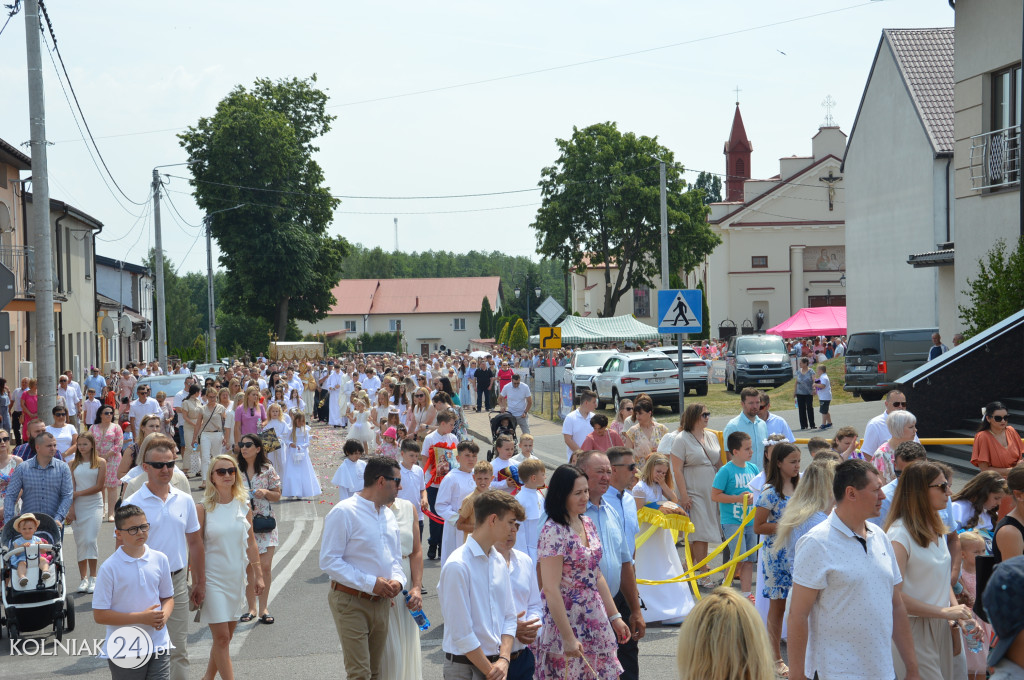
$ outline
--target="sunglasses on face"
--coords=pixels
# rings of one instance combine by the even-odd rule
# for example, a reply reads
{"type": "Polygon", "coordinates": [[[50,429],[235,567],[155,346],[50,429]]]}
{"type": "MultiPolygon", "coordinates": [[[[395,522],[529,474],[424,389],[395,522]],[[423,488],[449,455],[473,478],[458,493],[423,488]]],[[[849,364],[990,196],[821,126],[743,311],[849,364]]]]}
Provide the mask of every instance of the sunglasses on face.
{"type": "Polygon", "coordinates": [[[10,441],[10,436],[6,436],[4,437],[0,437],[0,443],[5,443],[10,441]]]}
{"type": "Polygon", "coordinates": [[[710,417],[711,413],[709,412],[703,412],[701,415],[702,418],[706,419],[710,417]]]}
{"type": "Polygon", "coordinates": [[[68,413],[64,412],[59,412],[54,414],[55,417],[66,417],[68,413]]]}
{"type": "Polygon", "coordinates": [[[136,536],[139,532],[148,533],[151,525],[147,523],[120,530],[132,536],[136,536]]]}
{"type": "Polygon", "coordinates": [[[1008,421],[1008,416],[998,415],[995,415],[991,416],[991,417],[994,422],[1002,423],[1000,422],[1008,421]]]}
{"type": "Polygon", "coordinates": [[[146,462],[146,466],[147,465],[156,470],[169,469],[173,469],[175,466],[175,461],[168,461],[166,462],[146,462]]]}
{"type": "Polygon", "coordinates": [[[937,488],[941,490],[945,494],[949,488],[949,484],[946,482],[941,482],[943,483],[929,485],[929,488],[937,488]]]}
{"type": "Polygon", "coordinates": [[[235,468],[219,468],[214,470],[215,474],[219,476],[226,476],[230,475],[232,476],[236,474],[235,468]]]}
{"type": "Polygon", "coordinates": [[[617,464],[612,464],[613,467],[627,467],[631,471],[635,471],[637,467],[637,463],[631,463],[627,464],[623,463],[617,464]]]}
{"type": "Polygon", "coordinates": [[[907,406],[907,402],[905,401],[900,402],[896,401],[898,402],[893,402],[893,407],[900,408],[904,408],[907,406]]]}
{"type": "Polygon", "coordinates": [[[256,444],[250,441],[243,441],[239,443],[239,447],[244,449],[247,448],[254,447],[257,445],[256,444]]]}
{"type": "Polygon", "coordinates": [[[399,477],[393,477],[381,475],[381,478],[390,481],[397,483],[395,484],[400,484],[401,482],[401,478],[399,477]]]}

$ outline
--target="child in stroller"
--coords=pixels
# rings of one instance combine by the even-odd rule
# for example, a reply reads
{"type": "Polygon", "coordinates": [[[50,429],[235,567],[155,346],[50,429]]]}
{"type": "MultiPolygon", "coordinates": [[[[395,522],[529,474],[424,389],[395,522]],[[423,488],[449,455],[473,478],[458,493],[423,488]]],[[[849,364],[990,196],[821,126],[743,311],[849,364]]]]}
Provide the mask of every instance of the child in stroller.
{"type": "MultiPolygon", "coordinates": [[[[33,513],[24,513],[13,522],[13,529],[19,533],[21,537],[15,537],[10,540],[8,547],[12,550],[23,547],[27,548],[33,545],[40,545],[39,552],[39,568],[43,583],[49,584],[53,579],[53,574],[50,570],[51,554],[52,549],[48,544],[46,540],[36,535],[39,525],[39,521],[33,513]]],[[[28,562],[28,557],[25,550],[11,557],[11,568],[16,569],[20,587],[26,587],[30,581],[27,576],[28,562]]]]}
{"type": "MultiPolygon", "coordinates": [[[[511,437],[514,443],[514,451],[518,454],[518,442],[516,434],[517,422],[516,417],[507,412],[502,412],[491,418],[490,423],[492,438],[492,442],[496,441],[499,436],[506,435],[511,437]]],[[[487,451],[487,460],[491,461],[495,454],[493,449],[487,451]]]]}

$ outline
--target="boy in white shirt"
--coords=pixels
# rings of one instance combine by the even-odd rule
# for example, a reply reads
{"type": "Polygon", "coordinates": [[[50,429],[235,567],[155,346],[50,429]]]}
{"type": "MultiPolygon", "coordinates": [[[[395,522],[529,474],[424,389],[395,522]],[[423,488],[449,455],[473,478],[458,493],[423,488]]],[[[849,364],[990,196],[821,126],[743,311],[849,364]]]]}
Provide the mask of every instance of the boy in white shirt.
{"type": "Polygon", "coordinates": [[[522,522],[516,537],[516,548],[529,556],[536,563],[541,520],[544,516],[544,497],[540,490],[544,486],[546,470],[544,462],[536,457],[531,457],[519,465],[518,472],[523,485],[516,497],[525,510],[525,518],[522,522]]]}
{"type": "Polygon", "coordinates": [[[499,435],[494,442],[496,456],[491,462],[493,469],[493,480],[490,485],[492,489],[504,491],[511,493],[513,489],[506,480],[499,480],[498,476],[500,472],[512,464],[511,459],[515,451],[515,443],[512,437],[508,435],[499,435]]]}
{"type": "Polygon", "coordinates": [[[479,453],[479,448],[475,442],[467,441],[458,444],[456,458],[460,467],[448,473],[442,481],[435,502],[436,514],[445,520],[441,545],[441,561],[442,567],[450,554],[465,541],[463,533],[456,528],[462,501],[476,488],[472,473],[479,453]]]}
{"type": "Polygon", "coordinates": [[[832,427],[832,422],[829,410],[830,402],[832,399],[832,393],[830,380],[827,374],[827,367],[823,363],[817,365],[817,376],[813,384],[819,399],[819,412],[822,418],[821,430],[825,430],[832,427]]]}
{"type": "Polygon", "coordinates": [[[511,460],[512,463],[517,465],[532,457],[533,455],[534,443],[534,439],[532,435],[528,433],[520,436],[519,447],[520,453],[516,454],[511,460]]]}
{"type": "Polygon", "coordinates": [[[170,639],[165,625],[174,607],[174,591],[168,560],[164,554],[146,546],[149,525],[144,511],[136,505],[127,504],[120,507],[115,514],[116,535],[121,545],[99,568],[92,605],[94,621],[106,626],[106,635],[101,658],[107,658],[112,678],[116,680],[131,678],[168,678],[170,671],[170,639]],[[111,636],[122,626],[134,626],[147,633],[152,643],[152,649],[140,650],[145,653],[152,652],[151,658],[141,666],[132,668],[132,662],[119,666],[111,659],[111,655],[128,660],[137,657],[136,648],[130,645],[121,645],[111,641],[111,636]],[[133,584],[129,589],[124,584],[133,584]]]}
{"type": "Polygon", "coordinates": [[[100,400],[96,398],[96,392],[94,388],[88,388],[86,397],[83,403],[83,421],[86,427],[90,427],[96,423],[96,415],[101,404],[100,400]]]}
{"type": "Polygon", "coordinates": [[[340,502],[362,490],[364,485],[363,476],[367,461],[361,459],[365,449],[358,440],[347,440],[343,447],[343,452],[346,458],[342,462],[332,478],[331,483],[339,487],[339,502],[340,502]]]}
{"type": "Polygon", "coordinates": [[[420,446],[414,439],[404,439],[401,444],[400,450],[401,468],[401,488],[398,493],[398,497],[409,501],[416,509],[421,539],[422,539],[423,524],[422,513],[428,509],[428,501],[425,487],[423,470],[417,463],[420,456],[420,446]]]}
{"type": "MultiPolygon", "coordinates": [[[[428,498],[431,502],[431,510],[443,518],[444,514],[437,510],[437,498],[442,480],[454,465],[454,454],[459,442],[457,436],[452,433],[454,426],[454,414],[449,411],[442,411],[436,418],[437,429],[424,437],[420,462],[425,474],[428,498]]],[[[443,538],[443,525],[431,520],[428,542],[427,559],[433,560],[441,550],[443,538]]]]}

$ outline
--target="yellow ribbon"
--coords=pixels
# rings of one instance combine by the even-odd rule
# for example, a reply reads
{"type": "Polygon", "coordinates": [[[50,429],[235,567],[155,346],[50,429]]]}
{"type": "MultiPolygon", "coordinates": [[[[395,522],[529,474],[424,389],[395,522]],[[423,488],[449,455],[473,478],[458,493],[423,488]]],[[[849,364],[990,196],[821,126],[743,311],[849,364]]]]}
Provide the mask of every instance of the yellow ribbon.
{"type": "Polygon", "coordinates": [[[671,531],[673,544],[677,541],[679,532],[686,534],[694,532],[694,527],[687,515],[667,514],[659,510],[643,507],[638,512],[639,521],[651,525],[636,538],[636,548],[640,547],[659,529],[665,529],[671,531]]]}

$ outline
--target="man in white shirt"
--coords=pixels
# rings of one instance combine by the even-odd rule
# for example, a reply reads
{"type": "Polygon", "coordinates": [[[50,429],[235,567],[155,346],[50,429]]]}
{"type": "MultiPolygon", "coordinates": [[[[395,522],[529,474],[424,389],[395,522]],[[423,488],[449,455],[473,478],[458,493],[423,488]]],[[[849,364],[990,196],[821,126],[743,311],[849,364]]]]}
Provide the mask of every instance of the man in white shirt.
{"type": "Polygon", "coordinates": [[[142,465],[148,482],[138,491],[125,499],[123,503],[139,506],[145,513],[150,526],[147,544],[167,557],[174,590],[174,608],[166,623],[172,646],[170,680],[188,680],[190,667],[187,651],[187,635],[189,612],[189,593],[187,579],[189,568],[192,573],[192,600],[200,605],[205,597],[205,550],[195,505],[193,498],[170,485],[174,470],[175,454],[169,444],[158,441],[148,448],[142,465]]]}
{"type": "Polygon", "coordinates": [[[322,385],[327,392],[327,396],[329,412],[329,424],[335,428],[339,428],[343,426],[343,421],[345,410],[341,400],[344,384],[340,364],[335,364],[334,371],[322,385]]]}
{"type": "Polygon", "coordinates": [[[769,396],[766,391],[760,390],[760,408],[758,415],[766,424],[768,436],[775,434],[780,434],[786,437],[786,441],[793,442],[795,438],[791,429],[787,422],[782,418],[770,412],[771,405],[769,396]]]}
{"type": "Polygon", "coordinates": [[[442,646],[445,656],[443,676],[447,680],[475,680],[507,677],[513,658],[512,647],[518,627],[516,610],[511,587],[510,569],[494,545],[514,539],[514,528],[518,517],[523,517],[522,508],[512,496],[502,491],[488,490],[476,498],[474,505],[475,527],[464,544],[454,550],[442,567],[438,589],[443,618],[445,622],[442,646]]]}
{"type": "Polygon", "coordinates": [[[562,432],[564,441],[567,447],[567,460],[571,458],[574,451],[578,449],[586,438],[593,430],[590,419],[597,404],[597,394],[590,390],[581,390],[580,395],[580,403],[578,408],[570,413],[564,420],[562,432]]]}
{"type": "Polygon", "coordinates": [[[499,410],[509,412],[517,419],[517,424],[522,430],[523,435],[530,433],[528,418],[532,403],[531,389],[522,381],[519,373],[514,373],[511,381],[502,388],[499,398],[499,410]]]}
{"type": "Polygon", "coordinates": [[[399,462],[389,457],[375,456],[367,459],[363,489],[333,507],[325,518],[319,562],[319,566],[331,579],[328,600],[343,651],[346,677],[352,680],[376,679],[379,675],[387,638],[392,599],[400,596],[406,581],[401,561],[397,519],[387,506],[394,502],[401,485],[399,462]]]}
{"type": "MultiPolygon", "coordinates": [[[[885,412],[871,419],[866,426],[863,443],[861,449],[864,454],[871,455],[885,442],[890,439],[890,433],[887,424],[887,416],[895,410],[907,410],[907,400],[904,394],[898,390],[891,390],[885,396],[885,412]]],[[[919,442],[917,434],[913,440],[919,442]]]]}
{"type": "Polygon", "coordinates": [[[62,399],[68,412],[68,421],[77,426],[78,424],[78,417],[81,407],[81,397],[77,392],[74,387],[69,384],[69,378],[65,375],[60,375],[57,394],[60,399],[62,399]]]}
{"type": "Polygon", "coordinates": [[[883,531],[867,521],[877,516],[883,499],[881,478],[870,462],[850,458],[836,467],[833,488],[837,505],[827,519],[813,528],[797,543],[794,562],[792,599],[788,621],[789,677],[800,680],[807,678],[888,678],[894,675],[892,644],[898,650],[909,680],[920,680],[911,628],[901,594],[901,575],[892,545],[883,531]]]}
{"type": "Polygon", "coordinates": [[[154,399],[149,398],[149,392],[150,388],[148,384],[139,386],[138,391],[138,399],[132,402],[129,411],[129,418],[131,427],[135,441],[141,441],[139,434],[139,428],[144,417],[149,414],[162,415],[162,410],[158,402],[154,399]]]}
{"type": "Polygon", "coordinates": [[[495,547],[508,564],[514,608],[517,613],[517,627],[512,649],[511,663],[508,671],[507,680],[533,680],[535,672],[535,658],[529,647],[539,635],[542,624],[543,607],[538,584],[537,572],[534,561],[526,553],[514,548],[518,535],[520,524],[527,516],[524,511],[522,517],[517,514],[517,522],[508,541],[495,543],[495,547]]]}
{"type": "Polygon", "coordinates": [[[375,403],[375,398],[376,392],[381,388],[381,381],[373,367],[367,367],[365,380],[361,380],[364,391],[366,391],[371,403],[375,403]]]}

